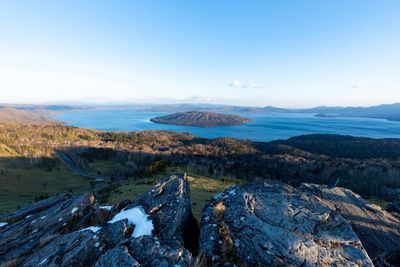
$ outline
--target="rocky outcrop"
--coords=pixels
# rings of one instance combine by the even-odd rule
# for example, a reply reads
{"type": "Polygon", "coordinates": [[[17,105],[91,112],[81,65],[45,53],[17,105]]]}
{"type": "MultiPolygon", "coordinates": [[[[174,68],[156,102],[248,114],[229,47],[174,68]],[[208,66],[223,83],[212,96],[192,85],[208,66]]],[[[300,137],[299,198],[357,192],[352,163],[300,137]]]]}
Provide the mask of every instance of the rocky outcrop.
{"type": "Polygon", "coordinates": [[[99,206],[92,195],[86,194],[78,196],[63,194],[46,199],[0,218],[0,266],[94,266],[98,267],[119,266],[305,266],[379,266],[399,266],[400,239],[399,234],[400,222],[394,217],[376,207],[367,204],[361,197],[346,189],[309,184],[304,184],[297,189],[281,183],[270,184],[258,183],[232,187],[214,197],[204,208],[200,230],[192,214],[190,202],[190,189],[186,176],[177,174],[162,181],[152,189],[134,200],[127,200],[111,207],[99,206]]]}
{"type": "Polygon", "coordinates": [[[85,195],[73,197],[69,194],[63,194],[39,202],[31,206],[11,214],[5,216],[0,220],[9,222],[5,227],[0,228],[0,262],[3,262],[14,259],[23,259],[38,248],[58,236],[72,231],[79,225],[85,225],[91,218],[85,215],[93,213],[94,196],[89,195],[85,195]]]}
{"type": "Polygon", "coordinates": [[[372,262],[362,245],[360,240],[346,221],[337,211],[321,205],[319,199],[316,195],[305,193],[283,184],[252,184],[239,187],[233,187],[218,195],[205,207],[201,223],[200,249],[203,265],[256,266],[373,266],[372,262]]]}
{"type": "Polygon", "coordinates": [[[383,259],[393,259],[392,263],[396,257],[398,260],[396,265],[400,265],[400,220],[389,213],[382,210],[379,206],[369,204],[358,195],[348,189],[335,187],[333,188],[311,184],[303,184],[300,188],[301,191],[313,194],[317,196],[320,204],[330,209],[339,211],[343,218],[350,224],[354,231],[360,239],[364,247],[372,259],[377,262],[383,259]]]}
{"type": "Polygon", "coordinates": [[[2,217],[0,221],[7,221],[8,224],[0,228],[0,263],[22,266],[169,266],[189,266],[194,264],[198,243],[196,238],[189,238],[189,235],[198,236],[199,229],[191,211],[189,185],[184,175],[174,175],[160,183],[150,191],[142,195],[134,201],[125,201],[109,209],[98,207],[92,195],[73,196],[69,194],[64,194],[44,200],[24,209],[2,217]]]}
{"type": "Polygon", "coordinates": [[[390,212],[399,214],[400,212],[400,202],[392,202],[388,204],[386,210],[390,212]]]}

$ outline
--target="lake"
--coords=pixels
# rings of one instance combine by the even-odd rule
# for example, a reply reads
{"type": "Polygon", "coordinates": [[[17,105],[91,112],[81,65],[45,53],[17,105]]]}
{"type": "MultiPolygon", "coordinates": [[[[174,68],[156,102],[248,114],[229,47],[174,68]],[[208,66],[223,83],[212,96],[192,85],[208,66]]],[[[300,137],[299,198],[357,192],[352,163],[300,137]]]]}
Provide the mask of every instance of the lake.
{"type": "Polygon", "coordinates": [[[236,114],[253,119],[250,123],[240,125],[216,127],[212,128],[203,128],[188,126],[180,126],[151,123],[148,119],[158,116],[170,114],[165,112],[144,112],[133,109],[127,109],[123,110],[96,110],[60,113],[55,118],[69,125],[108,131],[131,131],[154,130],[167,130],[183,132],[189,132],[195,135],[208,138],[227,137],[260,141],[269,141],[279,139],[285,139],[290,137],[299,135],[320,133],[329,134],[337,134],[370,137],[377,138],[387,138],[389,137],[400,138],[400,122],[389,121],[381,119],[358,118],[344,117],[331,117],[327,118],[315,117],[314,114],[292,113],[236,114]]]}

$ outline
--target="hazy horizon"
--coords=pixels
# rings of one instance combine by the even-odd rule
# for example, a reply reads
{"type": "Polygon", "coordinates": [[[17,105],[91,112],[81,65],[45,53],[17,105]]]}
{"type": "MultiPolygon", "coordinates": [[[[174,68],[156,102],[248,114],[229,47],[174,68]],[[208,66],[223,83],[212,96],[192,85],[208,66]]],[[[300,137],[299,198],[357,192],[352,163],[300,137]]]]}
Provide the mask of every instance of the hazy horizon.
{"type": "Polygon", "coordinates": [[[24,102],[0,102],[0,105],[9,105],[10,107],[17,106],[36,106],[34,105],[43,106],[50,106],[52,105],[84,107],[84,106],[91,107],[110,107],[143,106],[184,105],[204,105],[227,106],[248,107],[261,108],[266,107],[270,107],[288,109],[305,109],[321,107],[342,108],[353,107],[357,108],[390,105],[400,104],[400,102],[388,103],[382,103],[375,105],[353,105],[355,106],[347,105],[323,105],[297,106],[286,106],[264,105],[255,105],[233,104],[226,104],[214,102],[187,102],[183,101],[181,102],[177,101],[165,102],[144,101],[140,102],[124,102],[120,101],[104,102],[85,102],[81,101],[71,102],[65,102],[55,101],[53,102],[30,102],[32,103],[24,102]]]}
{"type": "Polygon", "coordinates": [[[2,33],[0,45],[0,103],[50,104],[54,103],[119,104],[141,104],[208,103],[244,106],[273,106],[287,108],[302,108],[320,106],[368,106],[400,102],[399,86],[400,82],[400,19],[398,15],[400,1],[315,1],[228,1],[207,1],[197,2],[171,1],[121,1],[117,3],[93,1],[71,1],[60,3],[41,1],[4,1],[0,3],[0,29],[2,33]]]}

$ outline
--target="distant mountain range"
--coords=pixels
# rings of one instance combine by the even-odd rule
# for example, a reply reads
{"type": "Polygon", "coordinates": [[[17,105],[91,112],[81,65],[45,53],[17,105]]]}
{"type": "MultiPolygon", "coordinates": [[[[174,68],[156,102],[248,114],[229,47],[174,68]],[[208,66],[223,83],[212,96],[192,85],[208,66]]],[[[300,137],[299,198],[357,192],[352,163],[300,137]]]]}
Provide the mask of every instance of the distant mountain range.
{"type": "Polygon", "coordinates": [[[320,117],[340,117],[338,116],[355,117],[374,118],[385,119],[395,121],[400,121],[400,103],[396,103],[394,104],[389,104],[367,107],[331,107],[323,106],[306,109],[287,109],[270,106],[262,107],[240,106],[235,106],[212,104],[183,104],[157,105],[140,108],[140,111],[157,112],[176,112],[199,111],[230,113],[257,113],[274,112],[297,113],[312,113],[320,117]]]}
{"type": "Polygon", "coordinates": [[[125,109],[134,108],[139,111],[150,112],[168,112],[170,113],[196,111],[226,113],[268,113],[272,112],[289,113],[311,113],[319,117],[353,117],[372,118],[385,119],[393,121],[400,121],[400,103],[379,105],[378,106],[364,107],[335,107],[321,106],[313,108],[303,109],[288,109],[269,106],[263,107],[241,106],[236,106],[217,104],[198,103],[200,104],[166,104],[162,105],[152,104],[147,104],[117,105],[112,106],[100,105],[87,106],[51,105],[22,105],[0,104],[0,110],[9,109],[32,111],[40,111],[59,112],[85,110],[102,109],[125,109]]]}
{"type": "Polygon", "coordinates": [[[318,107],[309,109],[297,110],[297,112],[315,113],[319,116],[336,116],[359,117],[363,117],[384,119],[396,121],[400,121],[400,103],[396,103],[394,104],[388,104],[376,106],[366,107],[318,107]]]}
{"type": "Polygon", "coordinates": [[[288,109],[280,108],[269,106],[264,107],[244,106],[236,106],[217,104],[206,104],[201,103],[197,104],[175,104],[157,105],[153,105],[145,107],[140,108],[139,111],[154,112],[184,112],[195,111],[214,112],[218,112],[222,113],[226,112],[237,113],[253,113],[276,112],[292,112],[288,109]]]}

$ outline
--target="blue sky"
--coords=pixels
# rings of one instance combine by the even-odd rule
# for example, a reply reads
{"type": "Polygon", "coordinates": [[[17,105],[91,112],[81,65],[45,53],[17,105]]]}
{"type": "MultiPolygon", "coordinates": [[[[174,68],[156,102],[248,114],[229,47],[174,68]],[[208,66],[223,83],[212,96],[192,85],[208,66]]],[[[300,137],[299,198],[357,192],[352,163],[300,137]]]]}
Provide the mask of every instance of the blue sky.
{"type": "Polygon", "coordinates": [[[246,105],[272,105],[286,107],[304,107],[320,105],[367,105],[400,102],[400,1],[345,0],[325,1],[302,0],[250,1],[154,1],[148,0],[138,1],[0,1],[0,102],[48,103],[53,102],[149,102],[164,103],[187,102],[207,102],[246,105]]]}

